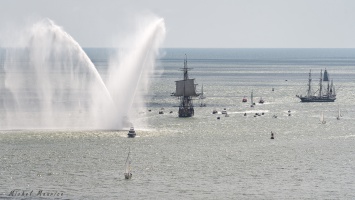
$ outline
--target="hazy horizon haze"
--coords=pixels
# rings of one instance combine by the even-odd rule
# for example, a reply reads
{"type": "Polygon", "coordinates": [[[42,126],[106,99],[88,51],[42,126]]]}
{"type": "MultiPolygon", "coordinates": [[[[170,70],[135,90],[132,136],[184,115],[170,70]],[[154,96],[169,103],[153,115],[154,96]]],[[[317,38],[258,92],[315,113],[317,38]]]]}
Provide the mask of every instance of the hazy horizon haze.
{"type": "Polygon", "coordinates": [[[347,0],[336,1],[332,0],[314,0],[310,1],[304,0],[293,1],[271,0],[267,1],[255,0],[246,1],[242,0],[231,1],[223,0],[170,1],[157,0],[147,1],[134,0],[130,1],[114,1],[110,0],[98,1],[71,1],[67,0],[59,1],[34,0],[30,1],[10,0],[2,0],[0,8],[0,46],[7,44],[17,31],[43,18],[50,18],[68,33],[83,47],[116,47],[130,34],[137,30],[140,21],[148,16],[153,15],[164,18],[167,29],[166,39],[163,47],[168,48],[355,48],[355,11],[355,1],[347,0]]]}

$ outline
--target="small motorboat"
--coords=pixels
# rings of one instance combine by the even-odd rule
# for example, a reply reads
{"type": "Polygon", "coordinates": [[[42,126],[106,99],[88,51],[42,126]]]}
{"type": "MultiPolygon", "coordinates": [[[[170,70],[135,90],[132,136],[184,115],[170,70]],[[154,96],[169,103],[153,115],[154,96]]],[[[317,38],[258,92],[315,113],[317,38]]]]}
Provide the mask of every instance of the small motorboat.
{"type": "Polygon", "coordinates": [[[247,98],[244,96],[242,100],[243,103],[247,102],[247,98]]]}
{"type": "Polygon", "coordinates": [[[218,113],[217,110],[214,109],[212,113],[213,114],[217,114],[218,113]]]}
{"type": "Polygon", "coordinates": [[[262,104],[264,103],[264,100],[261,98],[260,97],[259,103],[262,104]]]}
{"type": "Polygon", "coordinates": [[[244,113],[244,116],[247,116],[247,113],[244,113]]]}
{"type": "Polygon", "coordinates": [[[164,114],[164,108],[162,108],[159,110],[159,114],[164,114]]]}
{"type": "Polygon", "coordinates": [[[225,117],[229,117],[229,116],[226,112],[225,117]]]}
{"type": "Polygon", "coordinates": [[[134,138],[136,135],[136,133],[133,127],[131,127],[127,135],[128,135],[128,138],[134,138]]]}
{"type": "Polygon", "coordinates": [[[223,109],[222,114],[226,115],[224,114],[227,114],[227,112],[228,111],[224,110],[223,109]]]}

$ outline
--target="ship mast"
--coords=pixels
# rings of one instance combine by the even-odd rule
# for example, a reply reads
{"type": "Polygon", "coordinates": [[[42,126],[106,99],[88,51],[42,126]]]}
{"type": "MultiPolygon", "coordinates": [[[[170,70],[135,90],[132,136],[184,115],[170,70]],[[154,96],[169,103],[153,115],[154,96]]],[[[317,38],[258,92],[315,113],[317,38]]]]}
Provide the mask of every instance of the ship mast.
{"type": "Polygon", "coordinates": [[[311,80],[312,82],[311,75],[311,71],[310,69],[309,75],[308,86],[307,97],[310,97],[312,95],[311,92],[311,80]]]}
{"type": "Polygon", "coordinates": [[[320,77],[319,90],[319,97],[322,97],[322,76],[323,74],[321,69],[320,77]]]}
{"type": "Polygon", "coordinates": [[[187,56],[185,53],[184,67],[182,70],[183,70],[184,81],[185,80],[189,79],[188,78],[188,72],[189,68],[187,68],[187,56]]]}

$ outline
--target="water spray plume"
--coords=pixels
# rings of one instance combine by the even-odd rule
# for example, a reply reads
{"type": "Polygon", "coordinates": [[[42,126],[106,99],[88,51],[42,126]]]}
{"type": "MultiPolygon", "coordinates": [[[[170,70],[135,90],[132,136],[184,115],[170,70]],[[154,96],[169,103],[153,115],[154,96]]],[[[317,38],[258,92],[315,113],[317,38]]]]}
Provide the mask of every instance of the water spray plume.
{"type": "Polygon", "coordinates": [[[156,20],[152,22],[135,38],[137,42],[130,48],[119,54],[126,56],[113,59],[109,67],[109,78],[105,84],[94,65],[77,42],[60,27],[56,25],[48,18],[33,25],[31,29],[23,34],[22,42],[15,47],[6,49],[6,53],[3,62],[3,73],[4,79],[0,81],[0,108],[2,112],[0,117],[1,129],[52,128],[109,129],[119,129],[123,126],[122,122],[132,106],[132,102],[142,97],[142,84],[147,85],[149,74],[153,73],[156,58],[160,45],[164,39],[165,31],[163,20],[156,20]]]}
{"type": "Polygon", "coordinates": [[[109,70],[109,79],[107,83],[107,86],[113,98],[117,105],[115,113],[117,116],[111,119],[130,117],[130,113],[136,113],[132,111],[132,106],[135,102],[140,108],[143,105],[138,105],[142,101],[142,97],[146,94],[149,83],[149,78],[154,71],[156,58],[159,53],[159,47],[165,36],[165,27],[163,19],[156,19],[151,21],[136,32],[129,41],[133,41],[130,46],[125,47],[119,51],[116,57],[111,60],[111,67],[109,70]]]}

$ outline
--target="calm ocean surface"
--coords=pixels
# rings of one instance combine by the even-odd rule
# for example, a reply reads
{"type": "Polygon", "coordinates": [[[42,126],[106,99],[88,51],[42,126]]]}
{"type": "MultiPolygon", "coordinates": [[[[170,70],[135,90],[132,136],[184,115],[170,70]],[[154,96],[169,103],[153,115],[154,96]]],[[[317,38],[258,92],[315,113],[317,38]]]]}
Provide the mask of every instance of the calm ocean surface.
{"type": "MultiPolygon", "coordinates": [[[[139,137],[132,139],[126,138],[127,131],[64,130],[0,130],[0,198],[13,199],[9,194],[16,189],[20,193],[24,192],[36,194],[40,191],[63,194],[59,199],[355,199],[355,92],[355,49],[164,49],[153,78],[150,92],[145,99],[148,108],[141,111],[137,118],[146,121],[144,126],[134,124],[139,137]],[[195,116],[191,118],[177,118],[178,99],[169,95],[175,90],[175,81],[182,78],[181,66],[187,53],[190,78],[196,78],[198,91],[203,83],[206,107],[199,107],[199,100],[195,101],[195,116]],[[314,89],[318,85],[320,69],[327,70],[336,87],[337,99],[335,103],[300,103],[295,94],[306,94],[309,69],[312,69],[314,89]],[[125,180],[123,174],[128,147],[131,151],[133,175],[132,180],[125,180]],[[254,102],[262,97],[266,102],[250,108],[250,96],[252,90],[254,94],[254,102]],[[326,124],[320,124],[320,112],[324,113],[326,124]],[[225,108],[230,116],[225,118],[220,112],[225,108]],[[342,114],[341,120],[336,120],[339,107],[342,114]],[[270,131],[275,132],[275,140],[270,140],[270,131]],[[248,103],[241,103],[244,96],[248,97],[248,103]],[[218,114],[212,115],[212,109],[219,110],[218,114]],[[157,114],[164,107],[164,115],[157,114]],[[253,117],[257,112],[265,115],[253,117]],[[290,109],[292,116],[287,116],[290,109]]],[[[101,75],[105,79],[108,49],[85,49],[101,75]]],[[[38,195],[30,197],[17,197],[16,199],[38,199],[38,195]]]]}

